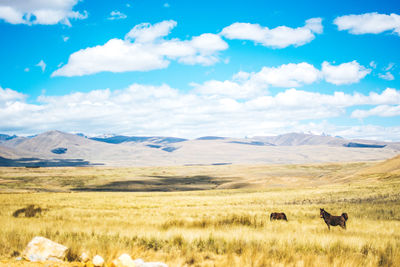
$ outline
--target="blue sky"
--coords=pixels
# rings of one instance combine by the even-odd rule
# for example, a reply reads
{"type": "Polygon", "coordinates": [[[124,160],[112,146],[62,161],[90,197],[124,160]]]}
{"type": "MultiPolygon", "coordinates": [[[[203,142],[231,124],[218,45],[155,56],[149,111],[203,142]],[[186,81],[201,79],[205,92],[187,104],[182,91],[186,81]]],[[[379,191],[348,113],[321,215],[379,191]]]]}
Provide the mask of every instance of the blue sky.
{"type": "Polygon", "coordinates": [[[12,1],[0,0],[0,133],[27,135],[55,129],[70,132],[83,132],[87,134],[165,135],[192,138],[207,135],[217,135],[238,137],[280,134],[290,132],[324,133],[346,137],[400,141],[400,5],[394,1],[363,1],[362,5],[354,1],[271,1],[143,1],[123,0],[117,1],[61,0],[56,2],[49,0],[12,1]]]}

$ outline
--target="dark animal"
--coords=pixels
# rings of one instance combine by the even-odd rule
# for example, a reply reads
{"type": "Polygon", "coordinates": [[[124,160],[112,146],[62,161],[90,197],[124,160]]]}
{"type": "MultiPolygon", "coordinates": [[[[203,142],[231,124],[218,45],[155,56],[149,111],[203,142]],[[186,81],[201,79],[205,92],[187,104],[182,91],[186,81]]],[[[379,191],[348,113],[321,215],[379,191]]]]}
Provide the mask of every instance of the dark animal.
{"type": "Polygon", "coordinates": [[[272,213],[271,213],[270,217],[270,221],[275,220],[283,220],[287,221],[287,217],[286,217],[285,213],[280,213],[274,212],[272,213]]]}
{"type": "Polygon", "coordinates": [[[348,220],[348,216],[347,213],[342,213],[342,215],[340,216],[334,216],[330,214],[326,211],[325,210],[320,208],[320,217],[323,218],[328,227],[329,231],[330,230],[330,226],[338,226],[338,225],[344,229],[346,229],[346,221],[348,220]]]}
{"type": "Polygon", "coordinates": [[[19,217],[20,214],[25,213],[25,217],[35,217],[36,213],[37,214],[41,215],[41,212],[44,210],[40,207],[36,208],[35,207],[34,205],[29,205],[25,208],[19,209],[14,212],[13,215],[15,217],[19,217]]]}

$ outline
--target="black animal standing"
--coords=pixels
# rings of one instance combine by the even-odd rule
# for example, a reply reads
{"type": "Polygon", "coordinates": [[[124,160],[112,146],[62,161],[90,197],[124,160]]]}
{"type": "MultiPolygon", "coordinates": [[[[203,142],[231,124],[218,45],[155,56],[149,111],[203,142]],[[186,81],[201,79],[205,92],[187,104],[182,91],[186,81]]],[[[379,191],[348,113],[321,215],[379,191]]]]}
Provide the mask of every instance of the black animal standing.
{"type": "Polygon", "coordinates": [[[346,229],[346,221],[348,220],[348,216],[347,213],[342,213],[342,215],[340,216],[334,216],[330,214],[326,211],[324,209],[320,209],[320,217],[323,218],[328,227],[329,231],[330,230],[330,226],[338,226],[338,225],[344,229],[346,229]]]}
{"type": "Polygon", "coordinates": [[[280,213],[274,212],[272,213],[271,213],[270,217],[270,221],[275,220],[283,220],[287,221],[287,217],[286,217],[285,213],[280,213]]]}

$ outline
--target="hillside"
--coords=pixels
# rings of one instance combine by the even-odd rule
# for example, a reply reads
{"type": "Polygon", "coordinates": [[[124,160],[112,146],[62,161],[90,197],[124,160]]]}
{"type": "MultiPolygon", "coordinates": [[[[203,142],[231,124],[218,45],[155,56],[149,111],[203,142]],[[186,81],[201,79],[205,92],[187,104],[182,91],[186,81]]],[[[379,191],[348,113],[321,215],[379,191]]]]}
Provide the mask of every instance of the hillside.
{"type": "Polygon", "coordinates": [[[364,174],[379,174],[383,173],[388,174],[396,174],[400,175],[400,155],[399,155],[395,157],[387,160],[383,162],[377,164],[368,168],[367,168],[360,173],[364,174]]]}
{"type": "Polygon", "coordinates": [[[393,143],[357,140],[348,140],[336,137],[294,133],[273,137],[238,138],[220,137],[203,137],[192,140],[170,137],[138,137],[116,136],[89,138],[82,134],[78,135],[55,131],[50,131],[28,138],[14,137],[8,140],[3,140],[0,146],[0,157],[4,158],[0,165],[5,166],[63,166],[98,165],[121,166],[160,166],[183,165],[212,165],[235,164],[292,164],[384,160],[396,156],[400,151],[400,147],[393,143]],[[28,158],[32,158],[30,164],[28,158]]]}

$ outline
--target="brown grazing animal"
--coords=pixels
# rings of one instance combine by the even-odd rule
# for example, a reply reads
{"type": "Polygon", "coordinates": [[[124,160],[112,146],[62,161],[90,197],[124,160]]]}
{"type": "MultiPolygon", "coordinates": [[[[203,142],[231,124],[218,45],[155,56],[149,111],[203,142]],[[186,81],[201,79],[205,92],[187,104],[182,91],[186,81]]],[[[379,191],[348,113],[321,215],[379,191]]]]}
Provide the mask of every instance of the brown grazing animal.
{"type": "Polygon", "coordinates": [[[15,217],[19,217],[20,214],[25,213],[25,217],[35,217],[37,213],[38,214],[41,215],[41,212],[44,210],[40,207],[36,208],[35,207],[34,205],[29,205],[25,208],[19,209],[14,212],[13,215],[15,217]]]}
{"type": "Polygon", "coordinates": [[[287,217],[286,217],[285,213],[278,213],[274,212],[272,213],[271,213],[270,217],[270,221],[275,220],[283,220],[287,221],[287,217]]]}
{"type": "Polygon", "coordinates": [[[347,213],[342,213],[342,215],[340,216],[334,216],[330,214],[326,211],[325,210],[320,208],[320,217],[323,218],[328,227],[329,231],[330,230],[330,226],[338,226],[338,225],[344,229],[346,229],[346,221],[348,220],[348,216],[347,213]]]}

